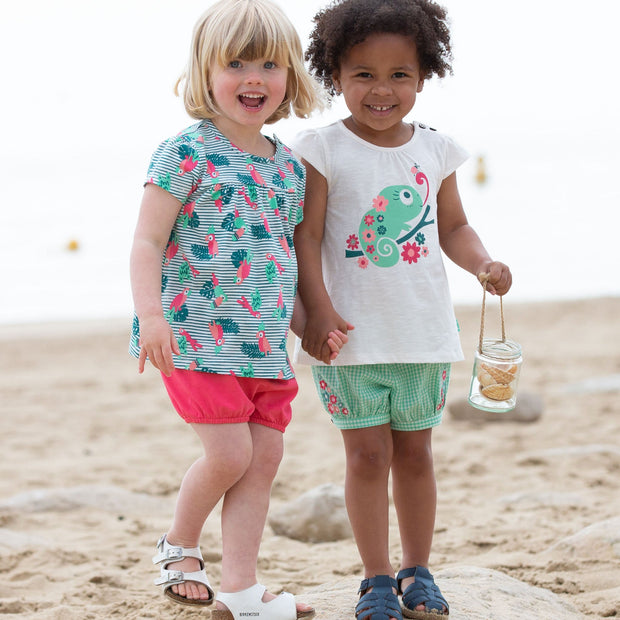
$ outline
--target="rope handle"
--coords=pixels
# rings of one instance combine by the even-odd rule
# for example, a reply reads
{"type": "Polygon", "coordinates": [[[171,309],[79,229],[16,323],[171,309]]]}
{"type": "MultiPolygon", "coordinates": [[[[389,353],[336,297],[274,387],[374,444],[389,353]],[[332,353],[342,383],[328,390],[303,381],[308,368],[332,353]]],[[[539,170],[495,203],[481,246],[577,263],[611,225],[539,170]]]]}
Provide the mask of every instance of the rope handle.
{"type": "MultiPolygon", "coordinates": [[[[486,273],[480,273],[478,277],[483,287],[483,294],[481,314],[481,320],[479,342],[479,353],[482,354],[484,333],[486,306],[486,296],[488,279],[490,274],[486,273]]],[[[499,296],[500,304],[501,326],[502,334],[502,342],[506,341],[503,305],[503,296],[499,296]]]]}

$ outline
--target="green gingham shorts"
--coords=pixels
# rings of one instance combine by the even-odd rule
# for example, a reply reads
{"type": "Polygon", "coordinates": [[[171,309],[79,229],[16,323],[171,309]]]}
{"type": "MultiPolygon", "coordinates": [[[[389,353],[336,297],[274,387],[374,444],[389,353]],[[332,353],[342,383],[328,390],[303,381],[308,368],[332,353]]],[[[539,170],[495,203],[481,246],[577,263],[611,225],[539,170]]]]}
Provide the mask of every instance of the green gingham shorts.
{"type": "Polygon", "coordinates": [[[312,371],[315,384],[325,409],[331,416],[333,422],[340,430],[365,428],[389,423],[395,431],[414,431],[428,429],[440,424],[450,377],[450,363],[429,363],[425,364],[383,364],[340,366],[313,366],[312,371]]]}

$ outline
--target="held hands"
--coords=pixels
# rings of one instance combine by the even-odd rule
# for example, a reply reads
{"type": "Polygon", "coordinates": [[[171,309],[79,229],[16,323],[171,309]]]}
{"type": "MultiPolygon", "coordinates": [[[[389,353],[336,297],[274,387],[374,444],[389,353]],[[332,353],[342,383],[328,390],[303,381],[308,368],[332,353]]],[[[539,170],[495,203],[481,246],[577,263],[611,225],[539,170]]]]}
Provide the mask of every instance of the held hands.
{"type": "Polygon", "coordinates": [[[501,296],[505,294],[510,290],[512,283],[512,276],[509,267],[501,262],[494,261],[486,264],[477,271],[479,281],[483,284],[486,282],[488,292],[495,295],[496,294],[501,296]]]}
{"type": "Polygon", "coordinates": [[[302,341],[302,348],[310,355],[323,363],[328,364],[337,357],[341,349],[348,341],[347,331],[354,329],[354,326],[348,322],[343,320],[336,312],[331,313],[317,313],[317,316],[308,316],[303,332],[302,341]]]}
{"type": "Polygon", "coordinates": [[[143,373],[147,357],[151,361],[152,365],[167,376],[171,375],[174,369],[173,354],[180,355],[180,349],[173,332],[169,324],[163,316],[149,316],[140,318],[140,344],[141,348],[138,362],[139,364],[139,373],[143,373]]]}

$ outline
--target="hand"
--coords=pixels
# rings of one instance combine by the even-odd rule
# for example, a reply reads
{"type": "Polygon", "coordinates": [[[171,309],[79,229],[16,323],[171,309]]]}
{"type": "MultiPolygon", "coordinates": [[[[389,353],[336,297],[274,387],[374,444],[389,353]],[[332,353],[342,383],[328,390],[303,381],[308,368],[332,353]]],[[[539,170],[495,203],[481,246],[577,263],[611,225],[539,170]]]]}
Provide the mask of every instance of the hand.
{"type": "Polygon", "coordinates": [[[510,290],[512,283],[512,276],[509,267],[501,262],[494,261],[485,265],[482,269],[478,271],[478,279],[483,285],[486,280],[487,286],[487,291],[493,294],[504,295],[510,290]]]}
{"type": "Polygon", "coordinates": [[[326,364],[330,364],[331,360],[336,358],[340,350],[348,340],[347,332],[351,329],[354,329],[353,325],[345,321],[336,313],[332,311],[330,312],[318,312],[313,315],[308,315],[302,338],[302,348],[310,355],[316,359],[326,364]]]}
{"type": "Polygon", "coordinates": [[[140,344],[141,348],[139,358],[139,374],[144,371],[147,356],[153,366],[167,376],[171,375],[174,369],[173,354],[180,355],[180,349],[173,332],[169,324],[163,316],[149,316],[140,319],[140,344]]]}
{"type": "MultiPolygon", "coordinates": [[[[329,332],[328,336],[327,343],[331,351],[330,356],[330,361],[333,361],[338,355],[343,346],[348,342],[348,335],[344,333],[339,330],[334,330],[336,331],[329,332]]],[[[347,330],[351,330],[354,329],[354,326],[347,322],[347,330]]]]}

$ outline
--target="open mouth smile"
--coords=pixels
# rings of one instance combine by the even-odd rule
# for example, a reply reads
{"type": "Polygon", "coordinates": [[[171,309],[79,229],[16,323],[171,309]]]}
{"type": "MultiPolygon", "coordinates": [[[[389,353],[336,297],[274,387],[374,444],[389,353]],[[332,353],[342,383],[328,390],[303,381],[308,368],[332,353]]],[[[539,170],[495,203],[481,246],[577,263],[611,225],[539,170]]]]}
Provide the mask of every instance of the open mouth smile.
{"type": "Polygon", "coordinates": [[[254,94],[250,93],[248,94],[242,94],[238,96],[238,100],[239,100],[243,107],[247,109],[258,110],[262,108],[266,99],[264,95],[258,94],[254,94]]]}

